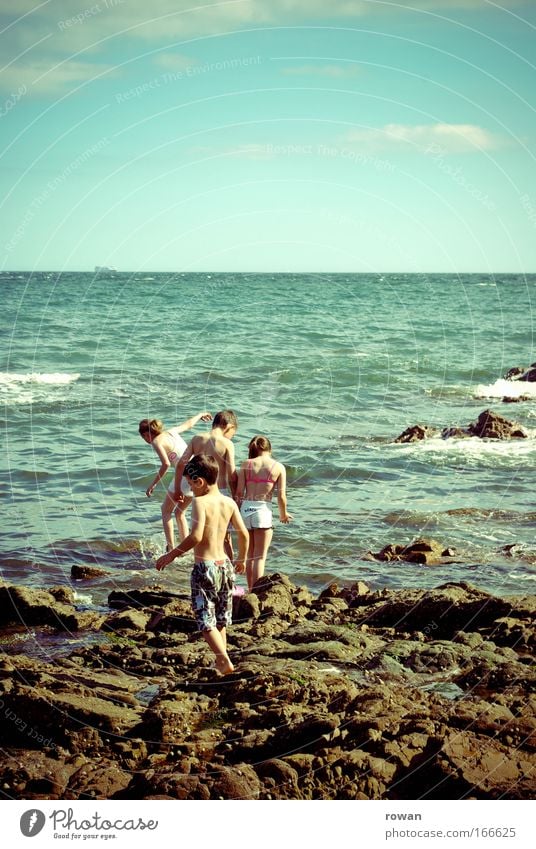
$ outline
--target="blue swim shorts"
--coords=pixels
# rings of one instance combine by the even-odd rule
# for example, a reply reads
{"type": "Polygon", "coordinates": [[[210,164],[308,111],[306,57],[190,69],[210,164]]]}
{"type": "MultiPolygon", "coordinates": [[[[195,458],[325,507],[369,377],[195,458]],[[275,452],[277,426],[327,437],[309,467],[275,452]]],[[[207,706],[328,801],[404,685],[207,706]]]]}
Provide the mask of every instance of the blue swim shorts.
{"type": "Polygon", "coordinates": [[[191,591],[192,607],[199,631],[203,631],[230,625],[232,621],[232,593],[235,577],[233,564],[227,559],[216,561],[199,561],[194,564],[191,575],[191,591]]]}

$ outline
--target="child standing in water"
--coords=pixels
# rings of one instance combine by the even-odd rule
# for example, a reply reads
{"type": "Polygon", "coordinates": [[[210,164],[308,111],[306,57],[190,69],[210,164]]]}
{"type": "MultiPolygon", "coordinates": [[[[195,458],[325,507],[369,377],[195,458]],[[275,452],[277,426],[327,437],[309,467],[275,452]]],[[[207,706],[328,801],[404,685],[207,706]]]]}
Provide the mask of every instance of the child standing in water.
{"type": "Polygon", "coordinates": [[[193,548],[195,560],[191,575],[192,606],[198,627],[206,641],[216,656],[216,669],[223,675],[229,674],[235,670],[227,652],[226,628],[232,622],[232,593],[234,581],[233,563],[225,556],[224,541],[230,522],[238,533],[239,554],[234,566],[237,572],[243,572],[248,542],[248,534],[235,502],[221,493],[218,488],[219,464],[215,457],[199,454],[190,458],[184,469],[184,475],[194,494],[191,533],[175,548],[158,558],[155,566],[160,572],[175,559],[193,548]]]}
{"type": "Polygon", "coordinates": [[[239,471],[236,492],[237,501],[241,506],[241,514],[250,535],[246,566],[248,586],[250,590],[263,575],[268,551],[273,535],[273,529],[271,503],[273,492],[277,487],[277,494],[280,522],[289,523],[293,517],[287,513],[286,484],[286,468],[281,464],[271,458],[271,442],[267,437],[260,435],[254,437],[249,444],[249,459],[243,463],[239,471]]]}
{"type": "MultiPolygon", "coordinates": [[[[167,430],[161,421],[144,419],[139,424],[139,433],[146,443],[151,444],[161,461],[161,465],[154,479],[146,491],[147,497],[151,497],[157,485],[171,466],[175,469],[187,446],[180,434],[192,428],[200,421],[211,421],[211,414],[207,412],[202,412],[192,417],[181,424],[167,430]]],[[[163,526],[166,542],[166,550],[171,550],[174,545],[174,537],[173,514],[175,513],[178,528],[179,538],[184,539],[188,534],[188,527],[184,513],[192,499],[192,493],[185,481],[182,490],[185,499],[179,505],[174,498],[174,477],[169,486],[161,509],[163,526]]]]}

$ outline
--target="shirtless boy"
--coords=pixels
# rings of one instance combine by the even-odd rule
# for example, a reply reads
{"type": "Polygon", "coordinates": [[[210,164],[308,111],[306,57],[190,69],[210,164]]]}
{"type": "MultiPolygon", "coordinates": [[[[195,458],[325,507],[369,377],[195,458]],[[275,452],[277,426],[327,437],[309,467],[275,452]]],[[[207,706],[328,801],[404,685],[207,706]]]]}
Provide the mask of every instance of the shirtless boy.
{"type": "MultiPolygon", "coordinates": [[[[180,505],[184,500],[184,496],[181,490],[182,479],[185,467],[189,461],[194,455],[203,454],[212,456],[216,459],[218,466],[218,478],[217,483],[220,490],[225,495],[233,496],[236,485],[237,476],[235,468],[235,455],[232,440],[238,429],[238,422],[235,413],[231,410],[225,410],[217,413],[213,419],[211,431],[193,436],[176,467],[174,500],[180,505]]],[[[229,559],[233,559],[233,552],[230,533],[226,533],[225,542],[225,553],[229,559]]]]}
{"type": "Polygon", "coordinates": [[[244,573],[249,537],[236,503],[230,498],[221,494],[217,484],[219,465],[214,457],[201,454],[192,457],[185,467],[184,474],[194,494],[191,521],[191,532],[177,547],[163,555],[156,562],[156,567],[160,572],[175,559],[193,548],[195,560],[191,576],[192,609],[199,629],[216,657],[216,669],[223,675],[229,674],[235,670],[227,653],[226,628],[232,622],[232,594],[234,579],[233,565],[225,555],[224,540],[230,522],[238,533],[239,553],[234,565],[237,573],[244,573]]]}

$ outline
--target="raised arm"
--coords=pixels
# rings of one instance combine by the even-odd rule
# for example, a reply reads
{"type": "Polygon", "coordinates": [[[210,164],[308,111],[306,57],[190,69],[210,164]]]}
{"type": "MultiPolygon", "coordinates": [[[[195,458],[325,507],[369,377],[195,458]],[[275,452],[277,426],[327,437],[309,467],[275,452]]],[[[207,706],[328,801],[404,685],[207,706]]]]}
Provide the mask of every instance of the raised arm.
{"type": "Polygon", "coordinates": [[[158,439],[155,439],[152,444],[161,462],[161,465],[155,477],[149,487],[147,488],[146,493],[147,497],[150,497],[158,483],[164,476],[171,465],[167,454],[161,443],[158,439]]]}
{"type": "Polygon", "coordinates": [[[235,571],[238,573],[245,573],[245,563],[249,542],[249,535],[236,503],[235,502],[233,513],[231,517],[231,523],[237,532],[238,540],[238,555],[234,562],[235,571]]]}
{"type": "Polygon", "coordinates": [[[181,486],[184,470],[188,462],[194,453],[193,448],[193,440],[191,440],[176,467],[175,471],[174,494],[174,500],[179,503],[183,502],[184,497],[181,491],[181,486]]]}
{"type": "Polygon", "coordinates": [[[277,491],[277,496],[280,520],[283,523],[287,523],[291,521],[293,517],[287,513],[286,481],[286,468],[280,463],[280,474],[276,481],[277,491]]]}
{"type": "Polygon", "coordinates": [[[179,557],[199,544],[203,538],[206,516],[204,508],[199,506],[199,502],[194,498],[192,509],[191,522],[191,529],[190,533],[180,544],[170,551],[162,555],[156,562],[156,570],[161,571],[175,559],[179,557]]]}
{"type": "Polygon", "coordinates": [[[205,412],[201,412],[193,416],[182,423],[176,426],[175,430],[180,433],[184,432],[194,427],[200,420],[205,421],[212,421],[212,416],[210,412],[206,411],[205,412]]]}

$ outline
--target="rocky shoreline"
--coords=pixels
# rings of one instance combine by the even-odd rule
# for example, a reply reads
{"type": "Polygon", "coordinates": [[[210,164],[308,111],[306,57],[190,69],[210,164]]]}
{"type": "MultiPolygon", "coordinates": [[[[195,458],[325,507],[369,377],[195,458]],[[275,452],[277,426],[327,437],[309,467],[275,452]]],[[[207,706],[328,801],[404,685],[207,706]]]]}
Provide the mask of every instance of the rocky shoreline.
{"type": "Polygon", "coordinates": [[[536,796],[536,675],[532,661],[536,639],[536,596],[498,598],[465,583],[448,583],[431,590],[371,590],[362,581],[348,587],[328,586],[317,598],[279,573],[259,581],[254,592],[235,598],[235,622],[229,632],[229,649],[236,672],[222,679],[213,669],[210,651],[195,632],[188,596],[156,587],[109,594],[109,614],[76,610],[72,591],[66,586],[45,591],[0,584],[0,625],[5,649],[14,631],[25,629],[88,637],[86,643],[66,656],[49,661],[12,653],[15,642],[0,663],[0,740],[3,750],[0,785],[4,799],[463,799],[524,799],[536,796]]]}

